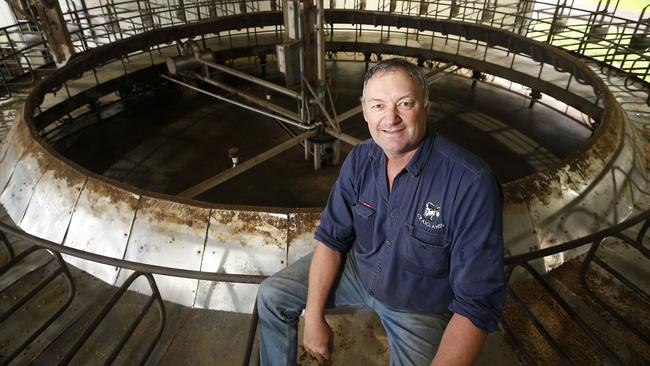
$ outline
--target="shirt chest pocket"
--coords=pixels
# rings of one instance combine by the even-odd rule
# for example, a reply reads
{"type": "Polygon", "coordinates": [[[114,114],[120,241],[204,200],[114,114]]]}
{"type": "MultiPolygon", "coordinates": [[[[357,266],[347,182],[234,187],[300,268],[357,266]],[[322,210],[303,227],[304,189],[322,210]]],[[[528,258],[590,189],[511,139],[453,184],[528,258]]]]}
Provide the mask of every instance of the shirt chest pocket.
{"type": "Polygon", "coordinates": [[[447,274],[449,270],[449,260],[450,256],[448,248],[450,242],[444,235],[430,232],[410,225],[406,225],[404,239],[401,246],[400,254],[406,262],[404,268],[405,270],[426,276],[439,277],[447,274]]]}
{"type": "Polygon", "coordinates": [[[373,208],[366,206],[361,203],[358,203],[353,207],[354,217],[353,216],[355,234],[357,241],[364,250],[367,251],[371,249],[372,243],[376,210],[373,208]]]}

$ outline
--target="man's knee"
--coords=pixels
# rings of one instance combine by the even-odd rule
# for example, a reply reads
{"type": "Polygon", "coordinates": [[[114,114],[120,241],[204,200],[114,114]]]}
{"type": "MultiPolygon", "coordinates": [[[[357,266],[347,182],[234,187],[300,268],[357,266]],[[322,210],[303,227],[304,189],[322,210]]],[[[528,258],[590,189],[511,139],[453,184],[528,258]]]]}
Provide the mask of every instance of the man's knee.
{"type": "Polygon", "coordinates": [[[260,283],[257,293],[257,302],[258,308],[266,307],[270,304],[277,303],[277,299],[279,295],[277,280],[272,276],[266,279],[260,283]]]}

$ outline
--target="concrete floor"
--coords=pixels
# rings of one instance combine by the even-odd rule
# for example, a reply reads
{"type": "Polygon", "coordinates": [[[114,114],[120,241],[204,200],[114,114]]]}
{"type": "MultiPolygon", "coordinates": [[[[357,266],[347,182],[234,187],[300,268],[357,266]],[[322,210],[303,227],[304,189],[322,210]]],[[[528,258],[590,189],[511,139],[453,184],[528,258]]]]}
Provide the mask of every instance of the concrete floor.
{"type": "MultiPolygon", "coordinates": [[[[230,147],[239,147],[242,162],[287,139],[288,135],[269,119],[241,109],[237,109],[208,97],[170,86],[135,97],[123,104],[114,105],[102,113],[111,116],[97,121],[97,114],[87,115],[82,123],[89,123],[89,127],[67,138],[53,137],[55,147],[67,157],[92,171],[137,187],[169,194],[176,194],[209,177],[231,167],[227,152],[230,147]]],[[[428,120],[436,131],[478,155],[490,165],[502,183],[508,182],[556,164],[587,141],[591,130],[542,103],[528,109],[529,99],[487,83],[479,83],[473,90],[469,79],[456,75],[447,75],[432,85],[431,98],[434,109],[428,120]]],[[[216,203],[282,207],[319,207],[324,205],[330,189],[338,174],[339,166],[326,166],[320,171],[314,172],[310,161],[305,162],[303,149],[298,146],[200,195],[198,199],[216,203]]],[[[329,65],[329,73],[332,77],[337,111],[341,113],[357,105],[364,68],[364,63],[339,62],[329,65]]],[[[342,123],[343,131],[361,139],[370,137],[362,117],[358,115],[342,123]]],[[[291,101],[279,100],[277,102],[291,108],[291,101]]],[[[343,157],[351,147],[342,143],[343,157]]],[[[251,89],[254,94],[262,90],[251,89]]]]}

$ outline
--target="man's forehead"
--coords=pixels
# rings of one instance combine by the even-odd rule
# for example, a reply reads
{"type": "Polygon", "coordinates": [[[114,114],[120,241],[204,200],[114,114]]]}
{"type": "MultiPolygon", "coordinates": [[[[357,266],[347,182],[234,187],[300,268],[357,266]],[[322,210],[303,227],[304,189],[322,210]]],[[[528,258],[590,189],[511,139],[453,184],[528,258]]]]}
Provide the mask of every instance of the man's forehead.
{"type": "Polygon", "coordinates": [[[382,98],[383,95],[390,94],[399,98],[410,97],[416,98],[422,93],[422,89],[417,81],[409,74],[405,71],[399,69],[397,70],[393,70],[381,71],[381,74],[375,74],[368,81],[364,89],[364,95],[367,100],[378,99],[382,98]],[[406,79],[404,83],[396,83],[392,80],[390,85],[385,85],[381,83],[380,79],[391,74],[395,75],[401,73],[406,79]]]}
{"type": "Polygon", "coordinates": [[[390,68],[392,69],[377,70],[368,80],[368,82],[377,78],[380,78],[389,75],[401,74],[407,77],[412,80],[414,79],[413,77],[408,71],[401,68],[390,68]]]}

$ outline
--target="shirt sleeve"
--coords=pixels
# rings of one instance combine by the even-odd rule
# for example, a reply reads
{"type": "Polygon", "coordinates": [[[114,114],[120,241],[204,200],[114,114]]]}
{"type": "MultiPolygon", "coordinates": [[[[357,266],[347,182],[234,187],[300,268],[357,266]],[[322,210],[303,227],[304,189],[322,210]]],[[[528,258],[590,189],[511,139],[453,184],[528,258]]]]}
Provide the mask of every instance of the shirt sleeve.
{"type": "Polygon", "coordinates": [[[506,298],[505,276],[503,262],[502,213],[503,199],[499,184],[490,173],[484,172],[471,182],[462,198],[456,205],[451,253],[450,283],[454,294],[449,310],[467,317],[477,327],[488,332],[494,331],[500,319],[500,313],[506,298]]]}
{"type": "Polygon", "coordinates": [[[355,239],[351,207],[355,200],[354,175],[356,156],[359,148],[355,147],[348,155],[343,164],[337,180],[330,193],[327,204],[320,217],[320,224],[315,233],[315,239],[323,243],[332,249],[341,252],[347,252],[351,247],[355,239]]]}

